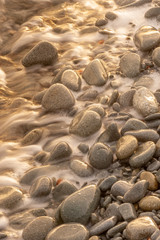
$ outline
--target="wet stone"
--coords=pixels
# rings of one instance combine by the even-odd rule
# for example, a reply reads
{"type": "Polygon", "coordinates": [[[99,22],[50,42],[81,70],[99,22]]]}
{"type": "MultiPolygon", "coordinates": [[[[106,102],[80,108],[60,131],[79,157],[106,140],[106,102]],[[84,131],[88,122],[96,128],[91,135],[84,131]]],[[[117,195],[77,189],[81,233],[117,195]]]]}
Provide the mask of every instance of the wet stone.
{"type": "Polygon", "coordinates": [[[63,73],[63,72],[72,68],[71,65],[67,65],[61,68],[53,79],[52,82],[53,83],[51,84],[60,83],[63,73]]]}
{"type": "Polygon", "coordinates": [[[116,152],[117,158],[121,160],[127,158],[131,156],[138,147],[138,143],[137,139],[133,136],[129,135],[127,135],[122,137],[118,140],[116,148],[116,152]]]}
{"type": "Polygon", "coordinates": [[[101,132],[103,133],[99,136],[98,141],[99,142],[104,143],[102,144],[107,144],[108,142],[117,141],[120,137],[119,129],[118,128],[117,124],[113,122],[114,123],[109,124],[104,132],[101,132]]]}
{"type": "Polygon", "coordinates": [[[93,168],[86,163],[77,159],[73,160],[70,163],[70,167],[75,174],[81,177],[88,177],[92,175],[94,171],[93,168]]]}
{"type": "Polygon", "coordinates": [[[122,107],[132,106],[133,97],[135,93],[135,89],[130,89],[132,90],[129,90],[121,94],[119,98],[119,102],[122,107]]]}
{"type": "Polygon", "coordinates": [[[138,182],[133,185],[125,194],[123,198],[123,200],[124,202],[135,203],[142,199],[145,195],[147,191],[149,184],[146,180],[142,180],[138,182]]]}
{"type": "Polygon", "coordinates": [[[54,219],[50,217],[46,216],[42,216],[37,218],[27,225],[23,231],[22,236],[24,240],[44,240],[48,233],[52,230],[55,225],[54,219]]]}
{"type": "Polygon", "coordinates": [[[115,216],[105,219],[102,220],[97,223],[91,227],[89,231],[90,231],[90,236],[97,235],[99,235],[105,232],[109,229],[113,227],[117,222],[117,218],[118,217],[115,216]]]}
{"type": "Polygon", "coordinates": [[[11,209],[12,209],[16,207],[20,204],[20,202],[22,199],[23,195],[21,191],[18,188],[7,186],[3,187],[0,187],[0,208],[11,209]]]}
{"type": "Polygon", "coordinates": [[[160,199],[158,197],[154,196],[147,196],[143,198],[142,198],[140,202],[139,203],[139,207],[144,211],[160,210],[160,199]]]}
{"type": "Polygon", "coordinates": [[[158,183],[155,176],[154,177],[154,173],[153,175],[152,173],[148,171],[145,171],[140,174],[140,178],[141,180],[145,180],[149,183],[148,190],[154,191],[158,189],[158,183]]]}
{"type": "Polygon", "coordinates": [[[79,96],[77,98],[78,101],[91,101],[96,99],[98,95],[98,91],[96,90],[89,89],[87,90],[79,96]]]}
{"type": "Polygon", "coordinates": [[[134,95],[133,98],[133,104],[134,108],[138,111],[144,116],[145,116],[158,112],[158,105],[157,101],[155,97],[151,91],[144,87],[143,87],[139,89],[138,89],[134,95]]]}
{"type": "Polygon", "coordinates": [[[85,110],[87,111],[82,111],[77,114],[74,118],[70,125],[70,130],[69,128],[70,133],[77,135],[81,137],[87,137],[93,134],[99,130],[101,126],[102,123],[101,118],[98,113],[94,112],[96,111],[85,110]]]}
{"type": "Polygon", "coordinates": [[[134,130],[125,132],[124,136],[125,135],[130,135],[134,136],[137,140],[141,142],[152,141],[156,143],[158,141],[159,137],[159,135],[155,130],[151,129],[144,129],[140,130],[134,130]]]}
{"type": "Polygon", "coordinates": [[[126,132],[128,131],[135,130],[147,129],[148,128],[146,124],[142,121],[138,119],[132,118],[130,118],[124,125],[121,130],[122,135],[126,132]]]}
{"type": "Polygon", "coordinates": [[[131,157],[129,161],[130,166],[135,168],[139,168],[145,166],[147,162],[148,163],[151,160],[155,152],[156,148],[155,143],[151,142],[153,141],[149,141],[147,142],[146,142],[142,144],[138,147],[136,151],[131,157]]]}
{"type": "Polygon", "coordinates": [[[111,192],[115,197],[120,196],[124,196],[127,191],[132,187],[132,184],[129,183],[125,181],[121,180],[118,181],[112,185],[111,190],[111,192]]]}
{"type": "Polygon", "coordinates": [[[155,48],[152,54],[152,59],[155,64],[159,67],[160,65],[160,47],[156,47],[158,48],[155,48]]]}
{"type": "Polygon", "coordinates": [[[81,152],[85,154],[86,153],[89,151],[89,146],[88,145],[84,143],[80,143],[78,146],[78,148],[81,152]]]}
{"type": "Polygon", "coordinates": [[[109,22],[108,21],[107,19],[98,19],[95,24],[95,26],[100,27],[105,25],[109,22]]]}
{"type": "Polygon", "coordinates": [[[122,216],[124,220],[130,222],[128,221],[132,221],[132,220],[137,218],[137,215],[134,205],[130,203],[124,203],[119,206],[119,211],[122,216]]]}
{"type": "Polygon", "coordinates": [[[51,151],[50,156],[48,160],[48,162],[53,162],[53,163],[57,160],[58,160],[70,157],[71,153],[72,155],[72,150],[68,143],[66,142],[60,142],[54,147],[55,148],[51,151]]]}
{"type": "Polygon", "coordinates": [[[35,155],[34,159],[36,162],[43,163],[46,161],[47,161],[48,155],[48,153],[44,151],[41,151],[35,155]]]}
{"type": "Polygon", "coordinates": [[[44,90],[40,92],[39,92],[34,96],[33,101],[38,104],[41,104],[43,97],[47,90],[46,89],[44,90]]]}
{"type": "Polygon", "coordinates": [[[105,115],[105,111],[104,108],[98,105],[95,105],[93,104],[86,109],[88,110],[95,111],[97,113],[102,117],[106,116],[105,115]]]}
{"type": "Polygon", "coordinates": [[[80,223],[85,224],[87,223],[90,217],[92,212],[97,208],[100,198],[100,192],[99,188],[94,185],[90,185],[88,186],[83,188],[79,190],[72,194],[63,201],[61,206],[60,209],[60,215],[64,223],[72,222],[76,222],[80,223]]]}
{"type": "Polygon", "coordinates": [[[21,142],[21,144],[25,146],[26,145],[32,145],[38,142],[41,138],[42,134],[42,130],[40,129],[35,129],[33,130],[24,136],[24,137],[21,142]]]}
{"type": "Polygon", "coordinates": [[[65,70],[62,75],[61,79],[61,83],[63,84],[70,89],[74,91],[79,91],[81,87],[81,80],[77,73],[72,70],[68,69],[69,70],[65,70]]]}
{"type": "Polygon", "coordinates": [[[42,105],[47,111],[51,111],[66,110],[70,109],[74,104],[75,102],[74,96],[72,94],[69,89],[62,84],[56,83],[58,84],[53,84],[46,92],[42,100],[42,105]]]}
{"type": "Polygon", "coordinates": [[[113,176],[110,176],[106,178],[103,180],[102,181],[99,186],[100,190],[104,192],[111,188],[113,184],[117,181],[117,176],[116,178],[113,174],[113,176]]]}
{"type": "Polygon", "coordinates": [[[86,82],[87,83],[90,85],[101,86],[105,84],[106,84],[107,80],[107,73],[102,62],[103,61],[101,61],[97,59],[94,60],[88,64],[82,74],[82,76],[86,82]]]}
{"type": "Polygon", "coordinates": [[[117,101],[119,94],[118,90],[114,90],[112,93],[108,102],[108,105],[111,106],[117,101]]]}
{"type": "Polygon", "coordinates": [[[91,165],[95,168],[100,169],[104,169],[109,167],[112,163],[113,158],[113,154],[110,148],[107,146],[101,143],[95,143],[91,148],[89,152],[89,161],[91,165]]]}
{"type": "Polygon", "coordinates": [[[135,2],[135,0],[114,0],[117,5],[120,6],[124,6],[135,2]]]}
{"type": "Polygon", "coordinates": [[[149,238],[158,228],[158,227],[152,218],[143,216],[145,217],[140,217],[132,221],[127,225],[126,232],[127,238],[130,240],[141,240],[149,238]]]}
{"type": "Polygon", "coordinates": [[[105,16],[107,19],[112,21],[116,19],[117,17],[117,15],[113,12],[107,11],[109,12],[106,12],[105,16]]]}
{"type": "Polygon", "coordinates": [[[39,43],[35,46],[26,54],[22,60],[22,62],[23,66],[28,67],[29,67],[36,64],[48,65],[52,65],[53,63],[57,61],[58,55],[57,49],[50,43],[44,41],[39,43]]]}
{"type": "Polygon", "coordinates": [[[133,78],[137,76],[140,72],[140,68],[141,60],[139,55],[134,53],[128,52],[122,56],[120,60],[120,67],[121,71],[126,77],[133,78]]]}
{"type": "Polygon", "coordinates": [[[147,51],[152,49],[156,47],[160,40],[160,35],[159,31],[155,28],[151,26],[141,26],[143,27],[139,28],[135,34],[134,38],[134,42],[137,48],[141,50],[142,51],[147,51]]]}
{"type": "Polygon", "coordinates": [[[40,177],[40,178],[35,180],[35,181],[30,188],[29,192],[31,197],[35,197],[34,198],[47,196],[49,195],[51,191],[52,185],[51,179],[47,177],[40,177]]]}
{"type": "Polygon", "coordinates": [[[116,102],[112,105],[113,110],[117,112],[120,112],[121,108],[120,104],[116,102]]]}
{"type": "Polygon", "coordinates": [[[90,27],[86,27],[81,30],[80,29],[80,34],[85,34],[94,33],[98,31],[98,27],[94,26],[88,26],[90,27]]]}
{"type": "Polygon", "coordinates": [[[52,231],[50,231],[46,238],[46,240],[67,240],[65,239],[74,240],[88,240],[89,236],[89,233],[87,229],[83,225],[76,223],[66,223],[68,224],[63,224],[54,228],[52,231]]]}
{"type": "Polygon", "coordinates": [[[113,237],[114,236],[118,233],[122,232],[126,227],[128,223],[129,222],[124,222],[120,223],[113,227],[109,230],[108,230],[107,234],[109,237],[113,237]]]}
{"type": "Polygon", "coordinates": [[[109,218],[115,216],[117,217],[117,221],[121,221],[122,219],[122,217],[120,213],[119,208],[120,205],[119,204],[115,202],[116,203],[110,203],[107,208],[105,214],[107,218],[109,218]]]}
{"type": "Polygon", "coordinates": [[[154,82],[154,80],[150,77],[146,75],[143,75],[143,76],[139,78],[139,80],[134,83],[134,87],[142,87],[151,88],[153,86],[154,82]]]}
{"type": "Polygon", "coordinates": [[[148,10],[147,11],[144,16],[146,17],[144,18],[149,18],[158,17],[156,16],[160,15],[160,7],[155,7],[151,8],[148,10]]]}

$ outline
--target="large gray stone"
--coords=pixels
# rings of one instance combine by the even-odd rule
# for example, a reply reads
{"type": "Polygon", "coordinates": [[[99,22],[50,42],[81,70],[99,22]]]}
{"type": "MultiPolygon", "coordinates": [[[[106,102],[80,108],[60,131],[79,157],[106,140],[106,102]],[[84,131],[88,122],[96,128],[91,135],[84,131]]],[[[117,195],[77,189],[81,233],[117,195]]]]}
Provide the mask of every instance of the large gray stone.
{"type": "Polygon", "coordinates": [[[51,179],[45,176],[43,177],[39,177],[41,178],[36,179],[30,188],[29,192],[30,192],[31,197],[43,197],[49,195],[51,191],[52,185],[51,179]]]}
{"type": "Polygon", "coordinates": [[[142,121],[138,119],[134,118],[129,118],[131,119],[127,120],[121,130],[121,132],[122,136],[125,132],[133,130],[137,130],[146,129],[148,128],[146,124],[147,123],[145,123],[142,121]]]}

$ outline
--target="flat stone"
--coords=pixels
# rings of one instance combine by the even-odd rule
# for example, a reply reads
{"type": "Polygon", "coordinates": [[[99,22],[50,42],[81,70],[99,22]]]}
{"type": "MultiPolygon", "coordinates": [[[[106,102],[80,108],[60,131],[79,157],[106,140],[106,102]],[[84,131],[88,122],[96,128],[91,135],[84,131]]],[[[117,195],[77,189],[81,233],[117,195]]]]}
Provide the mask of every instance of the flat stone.
{"type": "Polygon", "coordinates": [[[137,215],[136,210],[133,204],[129,203],[124,203],[119,206],[119,211],[122,216],[124,220],[129,222],[132,221],[132,220],[137,218],[137,215]]]}
{"type": "Polygon", "coordinates": [[[68,88],[74,91],[79,91],[81,87],[81,79],[75,71],[68,69],[69,70],[65,70],[62,75],[61,79],[61,83],[65,85],[68,88]]]}
{"type": "Polygon", "coordinates": [[[132,184],[129,183],[125,181],[121,180],[120,180],[116,182],[112,185],[111,190],[112,195],[116,196],[114,197],[120,196],[124,196],[127,191],[132,187],[132,184]]]}
{"type": "Polygon", "coordinates": [[[92,212],[97,208],[100,198],[100,192],[99,188],[94,185],[89,185],[79,190],[72,194],[63,201],[60,210],[60,215],[64,223],[72,222],[76,222],[84,224],[86,224],[88,221],[92,212]]]}
{"type": "Polygon", "coordinates": [[[93,166],[95,168],[100,169],[104,169],[109,167],[112,163],[113,158],[113,154],[110,148],[107,146],[101,143],[95,143],[91,148],[89,152],[89,161],[92,167],[93,166]]]}
{"type": "Polygon", "coordinates": [[[160,210],[160,199],[158,197],[154,196],[147,196],[143,198],[142,198],[139,203],[139,207],[144,211],[160,210]]]}
{"type": "Polygon", "coordinates": [[[145,217],[140,217],[130,222],[127,226],[126,230],[127,238],[130,240],[141,240],[149,238],[158,228],[158,227],[152,218],[145,216],[147,217],[143,216],[145,217]]]}
{"type": "Polygon", "coordinates": [[[128,135],[121,137],[118,141],[116,147],[116,152],[117,158],[121,160],[127,158],[131,156],[138,147],[138,143],[137,139],[133,136],[129,135],[128,135]]]}
{"type": "Polygon", "coordinates": [[[33,184],[31,186],[29,192],[31,197],[35,197],[33,198],[48,196],[50,194],[52,186],[52,183],[50,178],[43,176],[45,177],[41,177],[35,180],[33,184]]]}
{"type": "Polygon", "coordinates": [[[88,177],[92,175],[94,171],[92,167],[86,163],[77,159],[75,159],[70,162],[70,167],[75,174],[81,177],[88,177]]]}
{"type": "Polygon", "coordinates": [[[101,86],[105,84],[106,84],[107,80],[107,73],[101,60],[96,59],[94,60],[88,64],[82,74],[82,76],[86,82],[87,83],[90,85],[101,86]]]}
{"type": "Polygon", "coordinates": [[[76,223],[66,223],[68,224],[63,224],[54,228],[52,231],[50,231],[46,238],[46,240],[67,240],[65,239],[74,240],[88,240],[89,236],[89,233],[87,229],[83,225],[76,223]]]}
{"type": "Polygon", "coordinates": [[[21,191],[17,188],[8,186],[3,186],[5,187],[0,187],[0,208],[11,209],[12,209],[18,206],[18,205],[22,199],[23,195],[21,191]]]}
{"type": "Polygon", "coordinates": [[[155,28],[151,26],[141,26],[143,27],[139,28],[135,34],[134,38],[134,42],[137,48],[141,50],[142,51],[148,51],[156,47],[158,44],[160,40],[160,35],[159,31],[155,28]]]}
{"type": "Polygon", "coordinates": [[[153,7],[148,10],[147,11],[144,16],[146,17],[144,18],[149,18],[158,17],[156,16],[160,15],[160,7],[153,7]]]}
{"type": "Polygon", "coordinates": [[[134,83],[134,87],[142,87],[151,88],[153,86],[154,82],[154,80],[150,77],[148,75],[144,75],[138,79],[139,80],[134,83]]]}
{"type": "Polygon", "coordinates": [[[121,221],[122,219],[122,217],[120,213],[119,208],[120,205],[118,203],[114,202],[115,203],[110,203],[107,208],[105,214],[107,218],[109,218],[114,216],[115,217],[116,216],[117,217],[117,221],[121,221]]]}
{"type": "Polygon", "coordinates": [[[152,59],[155,64],[159,67],[160,65],[160,47],[156,47],[158,48],[155,48],[152,54],[152,59]]]}
{"type": "Polygon", "coordinates": [[[113,13],[115,12],[108,11],[107,13],[106,11],[105,17],[110,20],[112,21],[116,19],[118,17],[117,14],[113,13]]]}
{"type": "Polygon", "coordinates": [[[21,144],[25,146],[28,145],[32,145],[38,142],[41,138],[42,134],[42,130],[40,129],[35,129],[26,134],[22,140],[21,139],[21,144]]]}
{"type": "Polygon", "coordinates": [[[90,231],[90,236],[97,235],[99,235],[105,232],[109,229],[113,227],[117,222],[117,218],[116,216],[112,216],[112,217],[104,219],[100,221],[91,227],[89,231],[90,231]]]}
{"type": "Polygon", "coordinates": [[[143,129],[139,130],[133,130],[125,132],[124,136],[125,135],[130,135],[134,136],[137,140],[141,142],[152,141],[156,143],[158,140],[159,139],[159,135],[155,130],[151,129],[143,129]]]}
{"type": "Polygon", "coordinates": [[[113,175],[114,176],[110,176],[106,178],[103,180],[102,181],[99,186],[100,190],[103,192],[104,192],[110,189],[115,182],[117,181],[117,177],[113,175]]]}
{"type": "Polygon", "coordinates": [[[103,133],[99,136],[98,141],[99,142],[104,143],[102,144],[107,144],[108,142],[117,141],[120,137],[121,136],[119,131],[117,123],[116,123],[112,122],[114,123],[109,124],[104,132],[101,132],[103,133]]]}
{"type": "Polygon", "coordinates": [[[26,226],[23,231],[22,236],[24,240],[44,240],[49,232],[52,230],[55,225],[54,219],[50,217],[46,216],[42,216],[35,219],[26,226]]]}
{"type": "Polygon", "coordinates": [[[154,191],[158,189],[158,183],[154,174],[148,171],[145,171],[140,174],[140,178],[141,180],[145,180],[149,183],[148,190],[154,191]]]}
{"type": "Polygon", "coordinates": [[[105,25],[109,22],[108,21],[107,19],[97,19],[96,24],[95,22],[95,26],[100,27],[105,25]]]}
{"type": "Polygon", "coordinates": [[[155,143],[151,141],[147,141],[149,142],[146,142],[142,144],[138,147],[136,151],[131,157],[129,161],[130,166],[135,168],[139,168],[146,165],[146,163],[148,163],[152,158],[155,152],[156,148],[155,143]]]}
{"type": "Polygon", "coordinates": [[[125,132],[133,130],[137,130],[146,129],[148,128],[146,124],[147,123],[145,123],[142,121],[138,119],[133,118],[129,118],[131,119],[127,120],[121,130],[121,132],[122,136],[125,132]]]}
{"type": "Polygon", "coordinates": [[[120,223],[108,230],[107,233],[108,236],[111,237],[115,236],[117,233],[121,233],[126,227],[128,223],[129,222],[124,222],[120,223]]]}
{"type": "Polygon", "coordinates": [[[140,72],[140,69],[141,59],[139,55],[135,53],[128,52],[122,56],[120,60],[120,69],[123,74],[127,77],[132,78],[136,77],[140,72]]]}
{"type": "Polygon", "coordinates": [[[48,160],[48,162],[53,162],[53,163],[57,160],[58,160],[70,157],[71,153],[72,155],[72,150],[68,143],[66,142],[62,142],[64,141],[57,143],[55,147],[53,149],[50,154],[50,156],[48,160]]]}
{"type": "Polygon", "coordinates": [[[36,64],[48,65],[52,65],[53,63],[57,61],[58,57],[58,53],[56,48],[50,43],[45,41],[44,41],[42,42],[41,42],[36,45],[26,54],[22,60],[22,62],[23,66],[28,67],[29,67],[36,64]]]}
{"type": "Polygon", "coordinates": [[[77,114],[72,121],[69,129],[70,133],[77,135],[81,137],[87,137],[93,134],[98,131],[101,127],[102,122],[101,119],[100,115],[94,111],[88,110],[84,111],[82,111],[77,114]]]}
{"type": "Polygon", "coordinates": [[[158,103],[154,95],[151,91],[144,87],[140,87],[135,93],[133,97],[133,107],[144,116],[145,116],[158,112],[158,103]]]}
{"type": "Polygon", "coordinates": [[[52,112],[63,110],[67,110],[71,108],[75,104],[75,100],[73,95],[69,89],[62,84],[58,83],[57,83],[55,84],[54,84],[47,90],[42,99],[42,106],[48,111],[54,111],[52,112]]]}
{"type": "Polygon", "coordinates": [[[147,191],[149,184],[146,180],[142,180],[138,182],[133,185],[125,194],[123,198],[123,200],[124,202],[135,203],[142,199],[145,195],[147,191]]]}
{"type": "Polygon", "coordinates": [[[119,98],[119,102],[122,107],[132,106],[133,98],[133,97],[135,93],[135,89],[130,89],[132,90],[129,90],[121,94],[119,98]]]}

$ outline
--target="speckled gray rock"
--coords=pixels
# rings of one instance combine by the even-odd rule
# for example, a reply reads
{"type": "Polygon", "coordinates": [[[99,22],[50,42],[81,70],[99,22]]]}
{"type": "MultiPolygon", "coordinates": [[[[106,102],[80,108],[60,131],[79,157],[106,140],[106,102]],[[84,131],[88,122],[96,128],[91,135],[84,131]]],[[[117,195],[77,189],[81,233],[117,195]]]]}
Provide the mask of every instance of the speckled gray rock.
{"type": "Polygon", "coordinates": [[[160,7],[153,7],[148,10],[147,11],[144,16],[146,17],[144,18],[152,18],[157,16],[160,15],[160,7]]]}
{"type": "Polygon", "coordinates": [[[88,177],[92,175],[94,171],[93,168],[86,163],[77,159],[75,159],[70,162],[70,167],[75,174],[81,177],[88,177]]]}
{"type": "Polygon", "coordinates": [[[70,133],[77,135],[81,137],[87,137],[93,134],[100,129],[102,123],[100,115],[94,111],[88,110],[84,111],[82,111],[77,114],[74,118],[70,125],[70,130],[69,128],[70,133]]]}
{"type": "Polygon", "coordinates": [[[100,198],[100,192],[99,188],[94,185],[89,185],[79,190],[72,194],[63,201],[60,210],[60,215],[64,223],[72,222],[76,222],[84,224],[86,224],[88,221],[92,212],[97,208],[100,198]]]}
{"type": "Polygon", "coordinates": [[[22,140],[21,139],[21,144],[25,146],[26,145],[32,145],[38,142],[40,139],[42,135],[42,130],[40,129],[35,129],[26,134],[22,140]]]}
{"type": "Polygon", "coordinates": [[[127,191],[132,187],[132,184],[129,183],[125,181],[120,180],[118,181],[112,185],[111,189],[111,193],[116,197],[117,196],[124,196],[127,191]]]}
{"type": "Polygon", "coordinates": [[[52,111],[67,110],[71,108],[74,105],[75,101],[74,97],[70,90],[62,84],[58,83],[54,84],[46,91],[46,92],[43,97],[42,102],[42,106],[48,111],[52,111]]]}
{"type": "Polygon", "coordinates": [[[73,240],[88,240],[89,236],[89,232],[88,231],[83,225],[76,223],[66,223],[68,224],[63,224],[55,228],[47,235],[46,240],[68,240],[66,239],[73,240]]]}
{"type": "Polygon", "coordinates": [[[136,92],[133,97],[133,104],[134,108],[138,111],[144,116],[146,116],[150,114],[158,112],[158,103],[155,97],[151,91],[144,87],[140,87],[136,92]]]}
{"type": "Polygon", "coordinates": [[[89,161],[92,166],[98,169],[103,169],[107,168],[111,165],[113,158],[113,154],[110,148],[107,146],[101,143],[95,143],[91,148],[89,154],[89,161]]]}
{"type": "Polygon", "coordinates": [[[117,181],[117,177],[113,175],[114,176],[110,176],[106,178],[103,180],[102,181],[99,186],[100,190],[104,192],[111,188],[112,185],[117,181]]]}
{"type": "Polygon", "coordinates": [[[157,142],[159,138],[159,134],[156,131],[152,129],[143,129],[139,130],[134,130],[125,132],[124,136],[125,135],[130,135],[134,136],[137,140],[141,142],[152,141],[156,143],[157,142]]]}
{"type": "Polygon", "coordinates": [[[144,75],[138,79],[139,80],[134,83],[134,87],[142,87],[151,88],[152,85],[153,87],[154,81],[151,77],[149,77],[148,75],[144,75]]]}
{"type": "Polygon", "coordinates": [[[55,201],[62,201],[67,197],[78,190],[76,186],[75,186],[70,182],[66,180],[64,180],[54,187],[52,191],[52,196],[55,201]]]}
{"type": "Polygon", "coordinates": [[[147,124],[140,120],[135,118],[129,118],[131,119],[127,120],[121,130],[121,132],[122,136],[125,132],[133,130],[138,130],[145,129],[149,128],[147,126],[147,124]]]}
{"type": "Polygon", "coordinates": [[[59,142],[59,144],[58,142],[52,151],[51,150],[50,156],[48,160],[48,162],[53,162],[57,160],[60,160],[61,159],[70,157],[71,153],[72,155],[72,150],[68,143],[66,142],[59,142]]]}
{"type": "Polygon", "coordinates": [[[109,142],[116,141],[120,138],[120,134],[117,123],[112,122],[112,123],[108,125],[105,131],[99,136],[98,141],[99,142],[106,144],[109,142]]]}
{"type": "Polygon", "coordinates": [[[116,152],[117,158],[121,160],[127,158],[131,156],[138,147],[138,143],[137,139],[133,136],[129,135],[128,135],[121,137],[118,141],[116,147],[116,152]]]}
{"type": "Polygon", "coordinates": [[[127,77],[132,78],[136,77],[140,72],[140,69],[141,59],[139,55],[135,53],[128,52],[122,56],[120,60],[120,69],[123,74],[127,77]]]}
{"type": "Polygon", "coordinates": [[[108,230],[107,234],[109,237],[113,237],[114,236],[118,233],[121,233],[126,227],[128,223],[126,222],[122,222],[120,223],[108,230]]]}
{"type": "Polygon", "coordinates": [[[20,202],[22,199],[23,195],[22,193],[18,188],[9,186],[3,186],[5,187],[0,187],[0,208],[11,209],[12,209],[20,204],[20,202]]]}
{"type": "Polygon", "coordinates": [[[136,151],[131,157],[129,161],[130,166],[134,167],[135,168],[139,168],[143,166],[145,166],[145,164],[151,160],[155,152],[156,148],[155,143],[151,141],[147,141],[149,142],[146,142],[142,144],[138,147],[136,151]]]}
{"type": "Polygon", "coordinates": [[[141,26],[143,27],[139,28],[135,34],[134,38],[134,42],[138,49],[140,49],[142,51],[147,51],[152,49],[156,47],[160,40],[160,35],[159,31],[155,28],[151,26],[141,26]]]}
{"type": "Polygon", "coordinates": [[[75,71],[68,69],[69,70],[65,70],[62,75],[61,79],[61,83],[63,84],[70,89],[74,91],[79,91],[81,87],[81,79],[75,71]]]}
{"type": "Polygon", "coordinates": [[[85,143],[81,143],[78,145],[78,149],[83,153],[87,153],[89,150],[89,146],[85,143]]]}
{"type": "Polygon", "coordinates": [[[145,197],[141,199],[139,203],[139,207],[144,211],[160,210],[160,201],[159,197],[153,196],[145,196],[145,197]]]}
{"type": "Polygon", "coordinates": [[[53,64],[56,60],[57,62],[58,54],[57,50],[51,43],[44,41],[39,43],[35,46],[26,54],[22,60],[22,62],[23,66],[28,67],[29,67],[36,64],[49,65],[53,64]]]}
{"type": "Polygon", "coordinates": [[[113,227],[117,222],[117,218],[116,216],[112,216],[112,217],[104,219],[100,221],[91,227],[89,231],[90,231],[90,236],[97,235],[99,235],[105,232],[109,229],[113,227]]]}
{"type": "Polygon", "coordinates": [[[137,215],[136,210],[133,204],[129,203],[124,203],[119,206],[119,211],[122,216],[124,220],[129,222],[130,221],[137,218],[137,215]]]}
{"type": "Polygon", "coordinates": [[[125,194],[123,198],[123,200],[124,202],[135,203],[142,199],[145,195],[147,191],[149,184],[146,180],[142,180],[138,182],[133,185],[125,194]]]}
{"type": "Polygon", "coordinates": [[[93,85],[100,86],[104,85],[107,81],[107,73],[101,60],[96,59],[94,60],[88,64],[82,74],[82,76],[89,85],[93,85]]]}
{"type": "Polygon", "coordinates": [[[49,232],[52,230],[55,225],[54,219],[50,217],[46,216],[42,216],[37,218],[27,225],[23,231],[22,236],[24,240],[44,240],[49,232]]]}
{"type": "Polygon", "coordinates": [[[88,110],[95,111],[97,113],[102,117],[106,116],[105,115],[105,111],[104,108],[99,105],[93,104],[86,109],[88,110]]]}
{"type": "Polygon", "coordinates": [[[160,66],[160,47],[156,47],[158,48],[155,48],[152,54],[152,59],[154,63],[158,66],[160,66]]]}
{"type": "Polygon", "coordinates": [[[122,107],[132,106],[133,96],[135,93],[135,89],[130,89],[132,90],[129,90],[121,94],[119,98],[119,102],[122,107]]]}
{"type": "Polygon", "coordinates": [[[36,179],[30,188],[29,192],[31,197],[43,197],[49,195],[51,191],[52,185],[51,179],[47,177],[43,176],[45,177],[41,177],[37,179],[36,179]]]}
{"type": "Polygon", "coordinates": [[[110,203],[107,208],[105,214],[107,218],[109,218],[113,216],[116,216],[118,221],[121,221],[122,219],[122,217],[120,213],[119,208],[120,205],[119,204],[115,202],[116,203],[110,203]]]}
{"type": "Polygon", "coordinates": [[[130,240],[141,240],[149,238],[158,228],[158,227],[152,218],[145,216],[147,217],[143,216],[145,217],[140,217],[132,221],[127,225],[126,232],[127,238],[130,240]]]}

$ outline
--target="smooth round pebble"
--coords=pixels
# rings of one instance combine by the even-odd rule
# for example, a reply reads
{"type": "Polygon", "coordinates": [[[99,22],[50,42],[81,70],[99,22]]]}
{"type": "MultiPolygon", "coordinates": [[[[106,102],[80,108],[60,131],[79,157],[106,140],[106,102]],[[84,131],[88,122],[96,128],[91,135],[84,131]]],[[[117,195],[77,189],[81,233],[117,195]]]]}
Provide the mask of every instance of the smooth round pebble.
{"type": "Polygon", "coordinates": [[[21,144],[25,146],[28,145],[32,145],[38,142],[40,139],[42,135],[42,130],[40,129],[35,129],[25,135],[23,139],[21,140],[21,144]]]}
{"type": "Polygon", "coordinates": [[[145,180],[149,183],[148,190],[155,191],[158,189],[158,183],[155,176],[154,175],[154,174],[148,171],[145,171],[140,174],[140,178],[141,180],[145,180]]]}
{"type": "Polygon", "coordinates": [[[131,135],[135,137],[138,141],[143,142],[152,141],[156,143],[157,142],[159,138],[159,134],[157,133],[158,132],[152,129],[142,129],[140,130],[133,130],[125,132],[124,136],[125,135],[131,135]]]}
{"type": "Polygon", "coordinates": [[[133,99],[133,95],[134,95],[136,90],[134,89],[130,89],[132,90],[129,90],[125,92],[122,93],[119,97],[119,102],[122,107],[132,106],[133,99]]]}
{"type": "Polygon", "coordinates": [[[139,203],[139,207],[144,211],[160,210],[160,199],[158,197],[154,196],[147,196],[143,198],[142,198],[139,203]]]}
{"type": "Polygon", "coordinates": [[[61,79],[61,83],[63,84],[70,89],[74,91],[79,91],[81,87],[81,80],[77,73],[72,70],[68,69],[69,70],[65,70],[62,75],[61,79]]]}
{"type": "Polygon", "coordinates": [[[112,185],[117,181],[117,177],[113,175],[114,176],[110,176],[106,178],[103,180],[102,181],[99,186],[100,190],[104,192],[111,188],[112,185]]]}
{"type": "Polygon", "coordinates": [[[20,202],[22,199],[23,195],[22,193],[18,188],[9,186],[3,186],[5,187],[0,187],[0,208],[11,209],[12,209],[16,207],[20,204],[20,202]]]}
{"type": "Polygon", "coordinates": [[[153,7],[148,10],[147,11],[144,16],[146,17],[144,18],[152,18],[157,16],[160,15],[160,7],[153,7]]]}
{"type": "Polygon", "coordinates": [[[37,179],[36,179],[30,188],[29,192],[31,197],[43,197],[49,195],[51,191],[52,185],[51,179],[47,177],[43,176],[45,177],[41,177],[37,179]]]}
{"type": "Polygon", "coordinates": [[[50,154],[50,156],[48,160],[48,162],[53,162],[54,164],[54,161],[59,160],[61,159],[70,157],[71,153],[72,155],[72,150],[68,143],[66,142],[62,142],[64,141],[57,143],[53,149],[50,154]]]}
{"type": "Polygon", "coordinates": [[[94,171],[93,168],[86,163],[77,159],[73,160],[70,163],[70,167],[75,174],[81,177],[88,177],[92,175],[94,171]]]}
{"type": "Polygon", "coordinates": [[[105,131],[103,132],[102,133],[98,138],[98,142],[100,142],[104,144],[107,144],[108,142],[117,141],[120,137],[121,136],[119,131],[117,123],[112,122],[112,123],[108,125],[105,131]]]}
{"type": "Polygon", "coordinates": [[[120,196],[124,196],[125,194],[133,185],[125,181],[121,180],[120,180],[116,182],[112,185],[111,190],[112,195],[116,196],[114,197],[120,196]]]}
{"type": "Polygon", "coordinates": [[[121,130],[121,134],[124,135],[125,132],[133,130],[137,130],[146,129],[148,128],[146,124],[147,123],[145,123],[142,121],[138,119],[134,118],[129,118],[131,119],[127,120],[121,130]]]}
{"type": "Polygon", "coordinates": [[[155,64],[159,67],[160,67],[160,47],[156,47],[158,48],[155,48],[152,54],[152,59],[155,64]]]}

